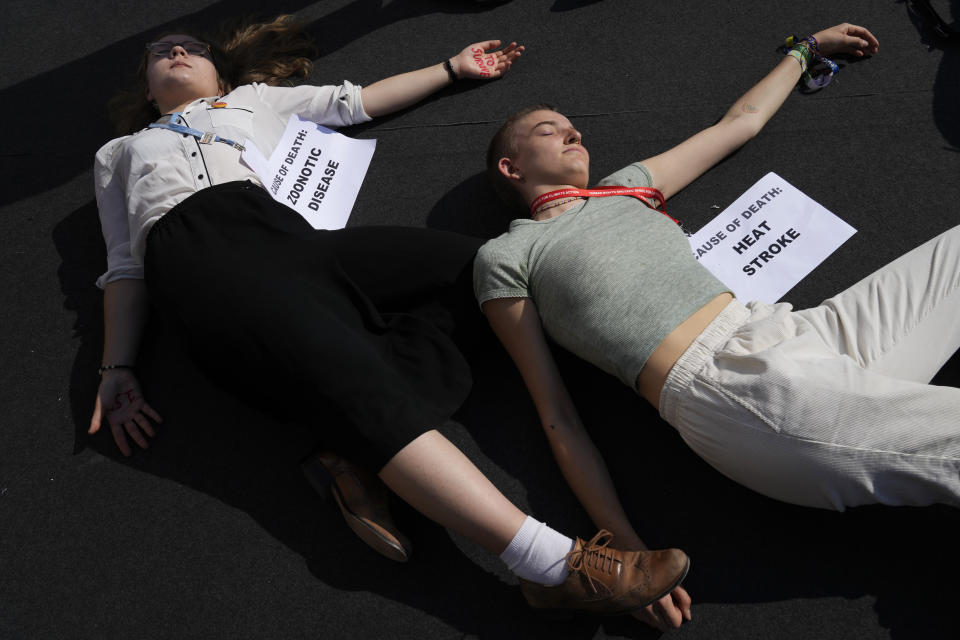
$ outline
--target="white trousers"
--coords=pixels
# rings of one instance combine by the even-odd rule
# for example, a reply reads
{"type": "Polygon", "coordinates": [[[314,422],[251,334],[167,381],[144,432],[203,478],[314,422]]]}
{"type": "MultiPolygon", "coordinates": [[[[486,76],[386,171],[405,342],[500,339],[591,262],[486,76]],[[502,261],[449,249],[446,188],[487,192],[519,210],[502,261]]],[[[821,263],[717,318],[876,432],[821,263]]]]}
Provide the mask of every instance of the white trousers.
{"type": "Polygon", "coordinates": [[[731,302],[684,353],[669,374],[661,395],[660,412],[694,451],[726,476],[765,495],[791,503],[839,510],[863,504],[918,505],[945,503],[960,506],[960,389],[929,385],[929,380],[960,345],[960,225],[927,242],[817,307],[795,312],[789,304],[731,302]]]}

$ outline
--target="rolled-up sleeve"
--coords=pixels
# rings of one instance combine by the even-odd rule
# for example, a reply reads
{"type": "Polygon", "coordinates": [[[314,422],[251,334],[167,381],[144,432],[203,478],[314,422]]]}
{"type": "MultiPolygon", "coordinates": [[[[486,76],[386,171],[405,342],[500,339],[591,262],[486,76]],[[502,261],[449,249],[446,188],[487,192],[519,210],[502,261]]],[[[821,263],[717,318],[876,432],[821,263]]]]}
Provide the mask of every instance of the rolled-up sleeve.
{"type": "Polygon", "coordinates": [[[261,100],[279,114],[285,117],[292,113],[322,125],[334,128],[370,121],[372,119],[364,110],[361,97],[361,86],[345,81],[340,85],[315,86],[303,85],[295,87],[275,87],[262,84],[253,85],[261,100]]]}
{"type": "Polygon", "coordinates": [[[96,199],[103,235],[107,250],[107,271],[96,280],[96,285],[102,289],[109,282],[122,279],[143,279],[143,264],[131,255],[131,241],[127,208],[123,185],[124,177],[122,173],[116,166],[117,156],[121,153],[122,137],[109,142],[97,152],[94,173],[96,199]]]}
{"type": "Polygon", "coordinates": [[[474,262],[474,292],[478,303],[482,306],[485,301],[499,298],[530,297],[526,274],[523,265],[512,252],[505,247],[505,237],[491,240],[481,247],[474,262]]]}

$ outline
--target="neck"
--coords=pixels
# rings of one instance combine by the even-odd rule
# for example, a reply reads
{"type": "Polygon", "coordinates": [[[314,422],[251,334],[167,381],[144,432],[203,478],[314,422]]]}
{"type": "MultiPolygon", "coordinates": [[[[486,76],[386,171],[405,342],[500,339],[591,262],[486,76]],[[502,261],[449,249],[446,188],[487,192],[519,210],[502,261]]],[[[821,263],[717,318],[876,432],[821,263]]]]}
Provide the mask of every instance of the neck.
{"type": "MultiPolygon", "coordinates": [[[[579,205],[581,201],[579,198],[568,202],[564,202],[558,205],[552,202],[546,203],[536,212],[531,213],[531,218],[535,220],[546,220],[558,216],[571,208],[579,205]]],[[[556,185],[539,185],[528,190],[524,195],[525,200],[529,208],[535,200],[543,194],[558,190],[571,189],[578,189],[583,188],[569,184],[558,184],[556,185]]]]}
{"type": "Polygon", "coordinates": [[[158,110],[161,115],[167,115],[176,112],[183,112],[186,108],[188,106],[198,98],[192,98],[178,104],[172,103],[164,104],[158,103],[158,110]]]}

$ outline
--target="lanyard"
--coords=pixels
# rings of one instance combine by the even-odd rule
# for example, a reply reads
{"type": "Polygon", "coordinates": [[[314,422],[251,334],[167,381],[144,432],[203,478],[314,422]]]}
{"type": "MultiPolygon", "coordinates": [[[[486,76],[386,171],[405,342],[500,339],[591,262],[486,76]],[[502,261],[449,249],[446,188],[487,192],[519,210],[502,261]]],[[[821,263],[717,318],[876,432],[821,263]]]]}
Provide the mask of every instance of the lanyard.
{"type": "Polygon", "coordinates": [[[182,112],[172,112],[169,123],[151,123],[148,128],[160,128],[169,130],[186,135],[190,135],[198,139],[201,144],[209,144],[213,142],[221,142],[229,145],[237,149],[241,152],[245,150],[244,146],[236,142],[219,136],[214,133],[201,131],[179,123],[181,119],[182,112]]]}
{"type": "Polygon", "coordinates": [[[646,187],[605,186],[588,189],[569,188],[551,191],[543,194],[536,198],[531,205],[531,215],[534,215],[539,207],[546,203],[563,198],[578,197],[594,197],[627,196],[635,197],[648,207],[661,213],[680,225],[679,221],[668,215],[665,211],[665,199],[660,191],[654,188],[646,187]],[[659,204],[655,206],[648,202],[647,198],[654,200],[659,204]]]}

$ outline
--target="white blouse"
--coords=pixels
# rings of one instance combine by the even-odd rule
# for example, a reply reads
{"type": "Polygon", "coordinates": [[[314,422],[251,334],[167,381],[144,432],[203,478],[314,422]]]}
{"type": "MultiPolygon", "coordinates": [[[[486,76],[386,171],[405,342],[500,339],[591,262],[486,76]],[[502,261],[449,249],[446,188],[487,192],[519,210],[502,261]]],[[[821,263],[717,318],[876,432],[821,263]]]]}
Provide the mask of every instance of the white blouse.
{"type": "MultiPolygon", "coordinates": [[[[201,144],[194,136],[165,129],[147,129],[109,141],[96,154],[94,173],[97,204],[107,251],[108,270],[95,282],[101,288],[111,281],[128,278],[143,279],[143,258],[147,234],[154,223],[177,204],[201,189],[228,181],[249,180],[263,187],[257,175],[240,160],[240,150],[223,143],[201,144]]],[[[359,85],[345,81],[339,86],[274,87],[262,84],[243,85],[223,97],[198,99],[184,110],[181,123],[204,132],[210,132],[242,144],[248,138],[268,157],[281,138],[290,115],[295,114],[328,127],[340,127],[371,120],[362,107],[359,85]]]]}

